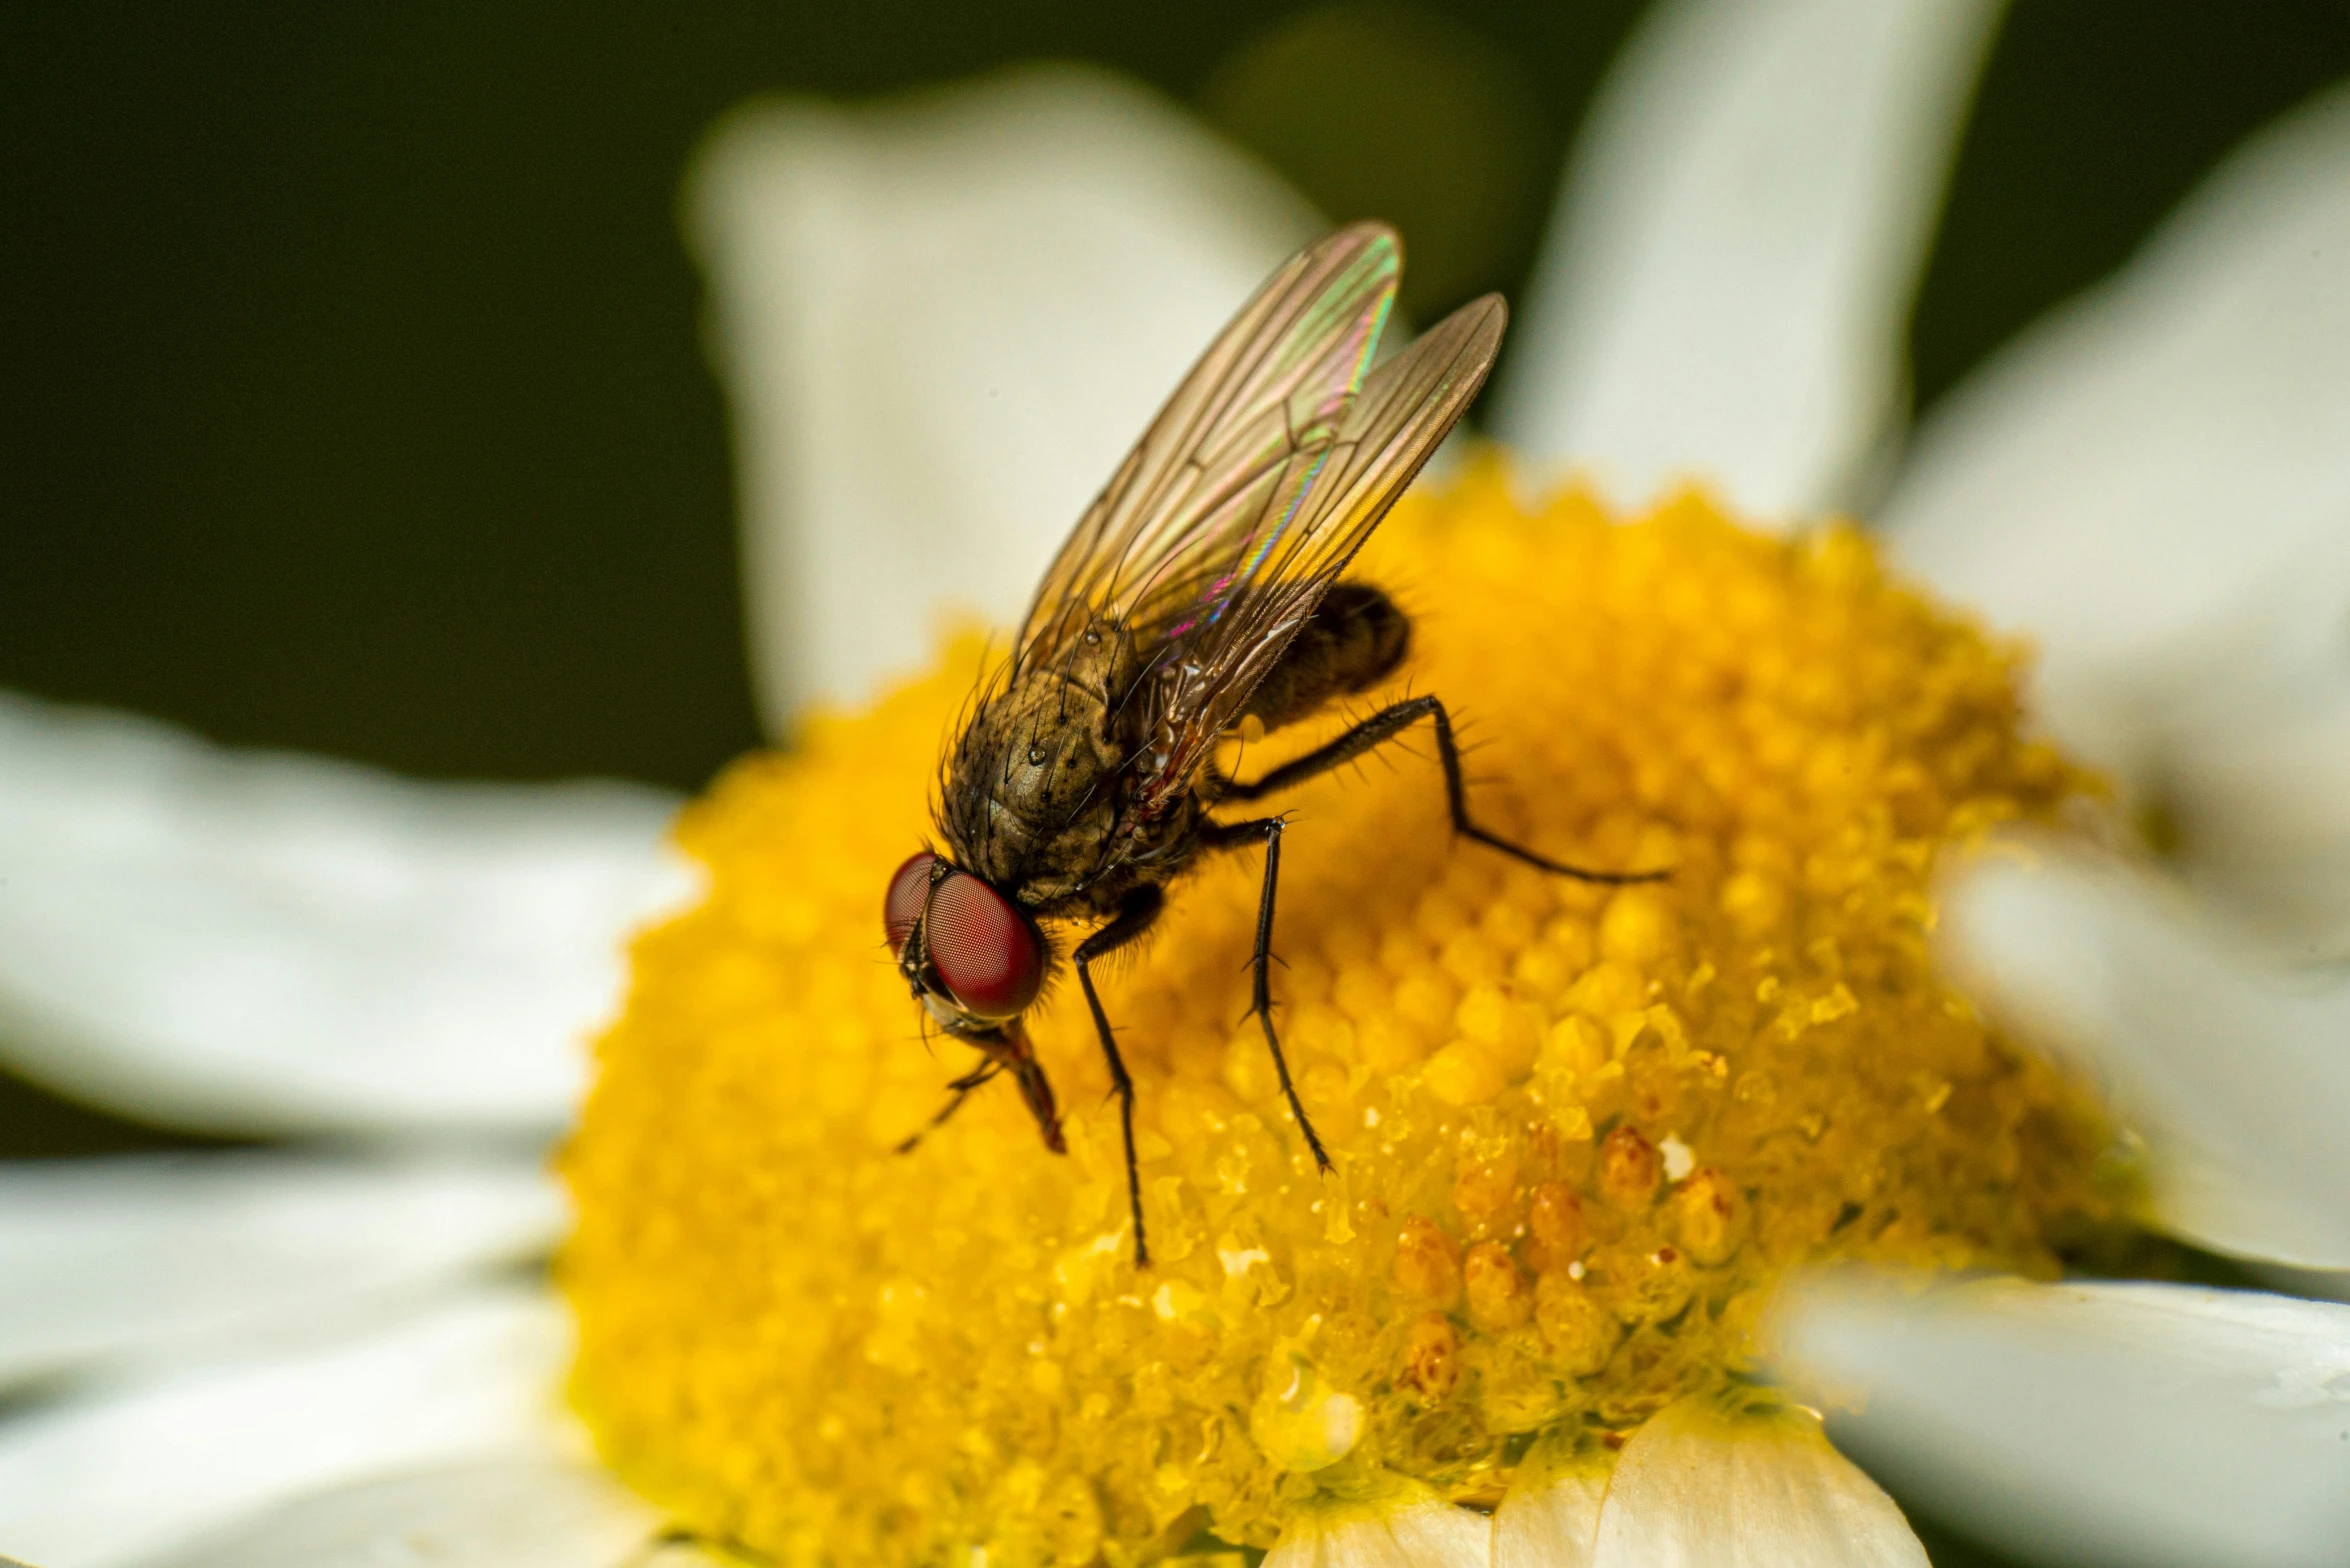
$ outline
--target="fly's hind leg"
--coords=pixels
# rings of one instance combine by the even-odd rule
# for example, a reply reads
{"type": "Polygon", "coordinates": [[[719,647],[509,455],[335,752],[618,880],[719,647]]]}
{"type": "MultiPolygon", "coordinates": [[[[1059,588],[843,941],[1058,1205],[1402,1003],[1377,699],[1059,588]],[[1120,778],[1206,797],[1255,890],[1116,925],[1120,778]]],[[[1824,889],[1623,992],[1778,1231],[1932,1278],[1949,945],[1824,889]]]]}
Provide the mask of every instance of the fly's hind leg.
{"type": "Polygon", "coordinates": [[[1285,821],[1279,816],[1235,823],[1204,824],[1203,841],[1214,847],[1227,847],[1261,839],[1265,846],[1265,865],[1258,922],[1252,958],[1252,1012],[1257,1017],[1276,1068],[1279,1085],[1320,1170],[1329,1172],[1333,1165],[1296,1092],[1273,1021],[1270,988],[1271,945],[1277,893],[1280,844],[1285,821]]]}
{"type": "Polygon", "coordinates": [[[1123,1061],[1090,972],[1090,963],[1139,938],[1156,920],[1164,904],[1163,895],[1156,886],[1142,886],[1127,894],[1113,918],[1078,943],[1071,960],[1090,1010],[1120,1104],[1126,1170],[1134,1232],[1136,1267],[1147,1267],[1149,1260],[1140,1195],[1133,1127],[1134,1085],[1123,1061]]]}
{"type": "MultiPolygon", "coordinates": [[[[1546,871],[1593,883],[1619,885],[1661,880],[1669,874],[1664,871],[1625,872],[1584,869],[1557,862],[1478,826],[1468,814],[1461,761],[1449,715],[1441,701],[1431,694],[1398,702],[1374,714],[1322,746],[1275,769],[1251,783],[1230,782],[1223,785],[1221,799],[1254,800],[1287,789],[1354,760],[1387,741],[1423,718],[1432,718],[1445,783],[1451,823],[1456,833],[1546,871]]],[[[1254,824],[1235,824],[1236,828],[1256,828],[1254,824]]]]}

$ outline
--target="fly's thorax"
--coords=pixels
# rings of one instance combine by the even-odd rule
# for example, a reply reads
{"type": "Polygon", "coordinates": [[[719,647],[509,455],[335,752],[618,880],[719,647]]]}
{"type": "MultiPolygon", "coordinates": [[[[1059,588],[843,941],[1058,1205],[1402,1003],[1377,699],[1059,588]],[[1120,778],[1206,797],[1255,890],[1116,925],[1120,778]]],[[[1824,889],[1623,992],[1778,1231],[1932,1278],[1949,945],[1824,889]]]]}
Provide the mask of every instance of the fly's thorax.
{"type": "Polygon", "coordinates": [[[1031,911],[1061,903],[1099,872],[1116,828],[1125,751],[1112,733],[1112,705],[1099,670],[1052,669],[1017,678],[983,705],[958,743],[946,782],[941,827],[958,861],[1031,911]]]}

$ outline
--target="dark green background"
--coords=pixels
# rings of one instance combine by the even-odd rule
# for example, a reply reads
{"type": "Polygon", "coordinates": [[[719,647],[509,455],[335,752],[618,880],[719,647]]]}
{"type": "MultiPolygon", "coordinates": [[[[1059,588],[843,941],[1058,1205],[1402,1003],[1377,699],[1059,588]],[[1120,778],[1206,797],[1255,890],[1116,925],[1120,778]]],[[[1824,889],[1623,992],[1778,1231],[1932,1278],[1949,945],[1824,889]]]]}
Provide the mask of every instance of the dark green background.
{"type": "MultiPolygon", "coordinates": [[[[692,787],[756,738],[742,662],[723,410],[697,348],[697,286],[676,237],[677,174],[706,125],[745,95],[788,88],[860,95],[1046,55],[1120,65],[1206,110],[1343,219],[1379,213],[1403,223],[1424,311],[1523,277],[1565,146],[1637,0],[1438,0],[1330,11],[1214,0],[1151,8],[1075,0],[881,0],[858,5],[127,6],[50,3],[8,7],[0,42],[0,686],[159,713],[225,740],[314,748],[430,775],[541,778],[603,772],[692,787]]],[[[1985,78],[1913,329],[1919,401],[1929,403],[2014,329],[2110,268],[2236,139],[2350,69],[2350,8],[2335,0],[2020,0],[1985,78]]],[[[0,1154],[61,1153],[159,1140],[0,1079],[0,1154]]],[[[1937,1563],[1990,1562],[1930,1533],[1937,1563]]]]}
{"type": "MultiPolygon", "coordinates": [[[[407,6],[11,6],[0,38],[0,685],[165,714],[223,739],[311,747],[429,774],[541,778],[603,771],[691,787],[755,737],[741,664],[723,412],[696,343],[696,286],[674,224],[677,172],[712,116],[758,90],[876,91],[1047,54],[1107,61],[1216,108],[1345,218],[1376,210],[1402,217],[1416,254],[1434,260],[1445,212],[1413,150],[1446,141],[1485,72],[1490,123],[1519,129],[1525,169],[1467,170],[1518,208],[1481,241],[1485,265],[1447,268],[1456,295],[1522,275],[1563,146],[1638,5],[1631,0],[1428,0],[1417,13],[1354,12],[1446,66],[1422,92],[1337,28],[1305,29],[1319,50],[1262,45],[1297,9],[1203,0],[1182,7],[904,0],[823,9],[781,1],[662,9],[543,4],[407,6]],[[1294,80],[1293,91],[1226,102],[1251,42],[1294,80]]],[[[1987,76],[1916,323],[1919,397],[1929,401],[2008,332],[2123,257],[2157,216],[2239,136],[2350,68],[2350,6],[2022,0],[1987,76]]]]}

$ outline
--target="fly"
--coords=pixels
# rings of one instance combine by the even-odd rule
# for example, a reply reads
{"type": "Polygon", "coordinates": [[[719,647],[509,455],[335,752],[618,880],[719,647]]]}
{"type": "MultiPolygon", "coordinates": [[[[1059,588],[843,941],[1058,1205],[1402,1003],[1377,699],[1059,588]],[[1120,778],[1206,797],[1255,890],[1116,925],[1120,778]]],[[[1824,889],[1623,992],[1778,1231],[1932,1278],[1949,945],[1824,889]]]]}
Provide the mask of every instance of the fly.
{"type": "Polygon", "coordinates": [[[1502,340],[1506,306],[1493,294],[1464,306],[1375,369],[1371,361],[1392,307],[1400,268],[1398,237],[1382,224],[1353,224],[1284,263],[1209,347],[1086,512],[1039,585],[1002,671],[980,690],[946,767],[935,825],[940,847],[913,855],[892,874],[883,905],[887,939],[912,992],[942,1029],[982,1053],[929,1126],[943,1124],[975,1089],[1001,1074],[1014,1080],[1051,1150],[1065,1151],[1053,1092],[1022,1026],[1058,956],[1043,922],[1091,924],[1069,953],[1119,1100],[1137,1266],[1149,1262],[1133,1142],[1134,1090],[1091,970],[1096,961],[1144,936],[1164,909],[1168,887],[1203,852],[1263,846],[1263,880],[1252,962],[1252,1002],[1288,1105],[1321,1170],[1332,1164],[1292,1084],[1271,1013],[1270,972],[1283,817],[1215,815],[1219,807],[1257,802],[1349,762],[1424,720],[1432,724],[1454,832],[1548,872],[1603,884],[1652,880],[1662,873],[1592,871],[1560,864],[1474,824],[1450,717],[1440,698],[1426,694],[1387,706],[1319,747],[1248,782],[1224,775],[1213,760],[1219,741],[1249,719],[1272,731],[1379,684],[1407,654],[1411,624],[1385,593],[1341,574],[1483,385],[1502,340]]]}

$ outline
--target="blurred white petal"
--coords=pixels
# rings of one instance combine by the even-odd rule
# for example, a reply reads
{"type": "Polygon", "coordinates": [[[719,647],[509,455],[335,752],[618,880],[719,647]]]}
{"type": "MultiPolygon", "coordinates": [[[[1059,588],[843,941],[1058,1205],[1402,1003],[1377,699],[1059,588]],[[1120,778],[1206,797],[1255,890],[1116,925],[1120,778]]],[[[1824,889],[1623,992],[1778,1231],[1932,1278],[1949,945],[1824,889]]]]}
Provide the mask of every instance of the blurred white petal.
{"type": "Polygon", "coordinates": [[[1861,1396],[1860,1414],[1836,1420],[1837,1441],[1967,1527],[2035,1559],[2146,1568],[2294,1568],[2339,1565],[2350,1534],[2350,1307],[2252,1293],[2145,1284],[2040,1286],[1992,1281],[1907,1297],[1844,1279],[1799,1296],[1781,1332],[1798,1374],[1861,1396]]]}
{"type": "Polygon", "coordinates": [[[1396,1495],[1377,1503],[1345,1504],[1296,1514],[1264,1560],[1264,1568],[1488,1568],[1491,1554],[1491,1522],[1483,1515],[1448,1504],[1415,1483],[1400,1483],[1396,1495]]]}
{"type": "Polygon", "coordinates": [[[585,1075],[584,1037],[619,999],[625,933],[685,892],[691,880],[662,839],[675,802],[657,791],[618,784],[512,785],[422,783],[331,759],[223,749],[151,720],[0,697],[0,1057],[30,1077],[133,1116],[239,1133],[549,1131],[564,1122],[585,1075]]]}
{"type": "Polygon", "coordinates": [[[2282,1187],[2269,1175],[2255,1171],[2199,1145],[2192,1135],[2155,1128],[2149,1135],[2154,1167],[2148,1172],[2153,1218],[2162,1230],[2215,1252],[2258,1263],[2274,1263],[2311,1273],[2292,1287],[2297,1294],[2340,1294],[2341,1283],[2324,1277],[2327,1271],[2350,1270],[2350,1253],[2339,1203],[2311,1202],[2311,1194],[2282,1187]]]}
{"type": "Polygon", "coordinates": [[[2059,735],[2106,766],[2145,779],[2145,727],[2207,655],[2292,603],[2337,623],[2350,587],[2350,555],[2340,543],[2350,497],[2350,89],[2336,89],[2250,141],[2226,161],[2117,277],[2032,329],[1951,395],[1922,429],[1913,458],[1882,517],[1906,562],[1950,596],[2034,637],[2043,651],[2041,708],[2059,735]]]}
{"type": "Polygon", "coordinates": [[[2350,1267],[2350,1196],[2350,988],[2290,982],[2246,962],[2150,877],[2065,858],[2052,846],[2028,864],[2001,855],[1974,866],[1947,892],[1941,926],[1942,956],[1973,995],[2028,1036],[2066,1051],[2089,1070],[2124,1118],[2148,1137],[2157,1203],[2165,1225],[2217,1249],[2314,1267],[2350,1267]]]}
{"type": "Polygon", "coordinates": [[[544,1254],[563,1228],[563,1204],[552,1180],[534,1159],[365,1163],[263,1153],[203,1153],[0,1165],[0,1383],[105,1357],[162,1350],[180,1354],[257,1341],[273,1332],[394,1302],[465,1273],[544,1254]]]}
{"type": "Polygon", "coordinates": [[[1905,327],[1966,107],[2000,9],[1995,0],[1671,0],[1648,19],[1603,88],[1577,149],[1498,406],[1497,431],[1530,457],[1583,466],[1616,499],[1635,504],[1681,476],[1699,476],[1749,513],[1786,520],[1849,501],[1873,450],[1896,434],[1906,406],[1905,327]]]}
{"type": "Polygon", "coordinates": [[[670,1540],[661,1543],[641,1558],[630,1561],[627,1568],[740,1568],[742,1558],[732,1555],[722,1556],[716,1551],[690,1540],[670,1540]]]}
{"type": "Polygon", "coordinates": [[[2136,782],[2159,801],[2176,831],[2180,867],[2196,891],[2251,928],[2286,961],[2350,957],[2350,634],[2340,609],[2350,598],[2350,571],[2329,558],[2340,546],[2296,564],[2302,576],[2294,592],[2264,593],[2244,614],[2268,622],[2264,635],[2231,636],[2227,649],[2197,649],[2186,668],[2140,670],[2141,690],[2164,694],[2142,704],[2146,762],[2136,782]],[[2313,610],[2305,602],[2314,596],[2329,601],[2313,610]]]}
{"type": "Polygon", "coordinates": [[[1702,1395],[1682,1399],[1641,1425],[1623,1450],[1601,1512],[1594,1568],[1891,1568],[1927,1568],[1926,1554],[1892,1499],[1828,1443],[1815,1417],[1798,1409],[1738,1416],[1723,1415],[1702,1395]]]}
{"type": "Polygon", "coordinates": [[[1555,1456],[1540,1445],[1519,1467],[1493,1519],[1492,1568],[1589,1568],[1595,1549],[1600,1517],[1612,1467],[1603,1454],[1555,1456]]]}
{"type": "Polygon", "coordinates": [[[659,1514],[592,1467],[539,1460],[501,1460],[364,1480],[276,1506],[196,1541],[140,1560],[139,1568],[496,1568],[641,1568],[661,1523],[659,1514]]]}
{"type": "Polygon", "coordinates": [[[578,1458],[583,1443],[559,1408],[557,1388],[569,1350],[569,1323],[554,1298],[534,1288],[477,1291],[370,1333],[153,1379],[129,1380],[0,1426],[0,1541],[43,1568],[103,1568],[187,1542],[260,1509],[322,1488],[384,1472],[480,1457],[578,1458]]]}
{"type": "Polygon", "coordinates": [[[710,344],[732,406],[755,668],[765,714],[777,734],[808,699],[853,700],[928,657],[941,604],[962,604],[1004,623],[1019,614],[1050,556],[1182,373],[1267,272],[1317,228],[1312,214],[1270,174],[1146,89],[1103,71],[1038,67],[853,109],[801,98],[753,105],[720,126],[689,180],[689,227],[711,283],[710,344]]]}

